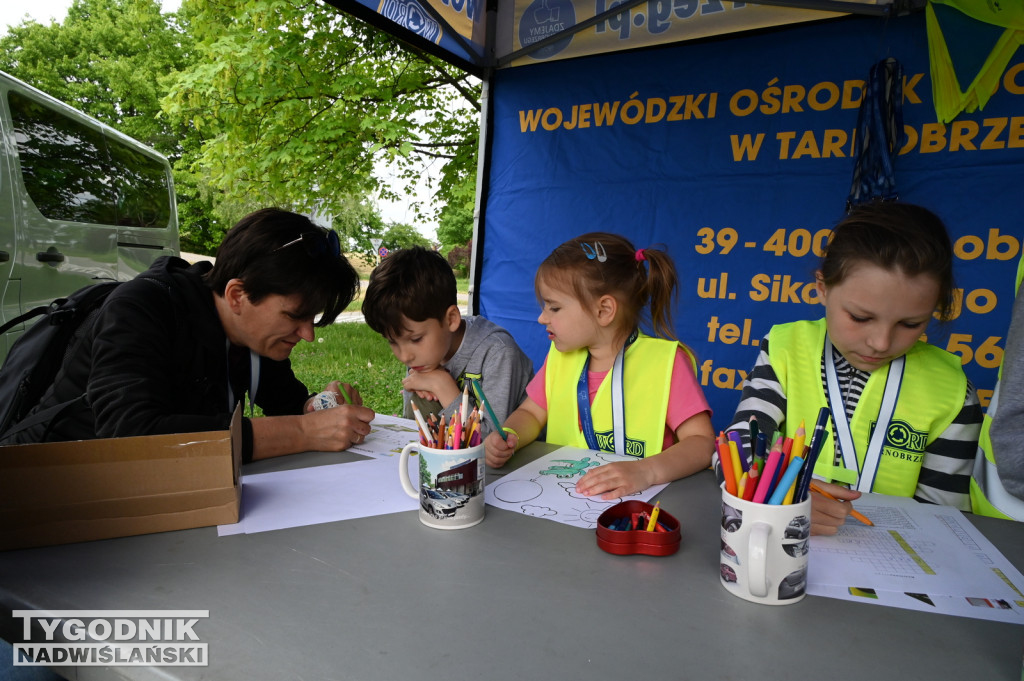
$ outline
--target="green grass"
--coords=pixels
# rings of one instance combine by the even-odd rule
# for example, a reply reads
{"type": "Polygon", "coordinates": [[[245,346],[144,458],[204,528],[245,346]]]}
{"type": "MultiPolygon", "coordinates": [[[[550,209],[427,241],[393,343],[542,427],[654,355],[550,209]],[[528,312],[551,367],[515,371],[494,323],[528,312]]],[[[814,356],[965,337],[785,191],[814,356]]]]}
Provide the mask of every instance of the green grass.
{"type": "Polygon", "coordinates": [[[316,329],[316,340],[312,343],[300,343],[291,353],[291,363],[296,376],[312,391],[320,391],[331,379],[355,385],[361,394],[364,404],[383,414],[402,415],[401,381],[405,374],[405,367],[394,357],[386,341],[363,323],[353,322],[336,324],[316,329]]]}

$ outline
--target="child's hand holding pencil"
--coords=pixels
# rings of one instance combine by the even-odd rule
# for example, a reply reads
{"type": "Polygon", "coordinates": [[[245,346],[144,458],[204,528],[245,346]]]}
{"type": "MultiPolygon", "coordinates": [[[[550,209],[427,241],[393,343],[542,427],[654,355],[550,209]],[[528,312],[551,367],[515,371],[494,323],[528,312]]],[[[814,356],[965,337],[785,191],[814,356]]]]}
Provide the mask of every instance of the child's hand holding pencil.
{"type": "Polygon", "coordinates": [[[849,489],[838,485],[815,480],[809,484],[812,495],[811,535],[834,535],[838,532],[838,528],[844,524],[848,516],[852,515],[866,524],[871,524],[869,520],[854,509],[849,502],[858,499],[862,494],[858,491],[849,489]]]}

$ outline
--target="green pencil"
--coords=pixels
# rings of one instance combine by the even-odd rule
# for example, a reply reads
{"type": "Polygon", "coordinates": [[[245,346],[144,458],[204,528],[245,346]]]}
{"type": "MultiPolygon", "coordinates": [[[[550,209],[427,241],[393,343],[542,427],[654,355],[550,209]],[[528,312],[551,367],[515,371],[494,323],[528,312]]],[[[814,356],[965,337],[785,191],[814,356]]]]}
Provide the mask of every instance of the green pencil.
{"type": "Polygon", "coordinates": [[[495,428],[505,442],[507,439],[507,433],[501,429],[501,425],[498,420],[477,379],[470,377],[469,379],[473,387],[475,393],[478,399],[484,406],[493,423],[495,428]]]}

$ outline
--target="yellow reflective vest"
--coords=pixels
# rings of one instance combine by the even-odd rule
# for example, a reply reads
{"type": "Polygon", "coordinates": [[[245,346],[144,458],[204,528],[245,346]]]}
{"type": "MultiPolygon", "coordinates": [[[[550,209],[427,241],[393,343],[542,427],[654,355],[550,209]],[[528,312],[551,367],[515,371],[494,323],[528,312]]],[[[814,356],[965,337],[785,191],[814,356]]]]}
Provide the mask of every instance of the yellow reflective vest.
{"type": "MultiPolygon", "coordinates": [[[[999,378],[983,420],[970,488],[971,506],[974,513],[992,517],[1015,520],[1024,520],[1024,501],[1010,494],[1003,486],[998,475],[990,435],[992,420],[998,408],[1002,369],[1000,365],[999,378]]],[[[1018,264],[1015,290],[1019,292],[1021,283],[1024,278],[1024,256],[1018,264]]]]}
{"type": "MultiPolygon", "coordinates": [[[[682,344],[641,334],[626,350],[623,363],[624,379],[623,384],[625,411],[626,454],[639,458],[652,456],[662,451],[665,430],[672,371],[676,350],[682,344]]],[[[589,355],[586,348],[564,353],[558,351],[552,343],[546,362],[545,387],[548,411],[546,440],[550,443],[583,448],[589,448],[580,424],[576,389],[589,355]]],[[[614,453],[612,406],[613,371],[610,370],[597,391],[591,409],[594,429],[600,450],[614,453]]]]}
{"type": "MultiPolygon", "coordinates": [[[[916,489],[925,448],[945,431],[963,407],[967,382],[958,357],[925,342],[917,342],[908,352],[895,410],[888,426],[872,491],[895,496],[913,497],[916,489]]],[[[806,424],[814,424],[820,408],[828,405],[822,379],[820,359],[823,353],[826,328],[825,319],[814,321],[801,321],[774,326],[769,333],[769,359],[786,396],[785,436],[793,437],[802,419],[806,424]]],[[[848,470],[841,464],[835,465],[835,446],[831,427],[826,429],[827,438],[814,470],[816,475],[827,480],[856,486],[880,408],[890,366],[872,372],[853,414],[850,424],[851,434],[857,449],[858,470],[848,470]]]]}

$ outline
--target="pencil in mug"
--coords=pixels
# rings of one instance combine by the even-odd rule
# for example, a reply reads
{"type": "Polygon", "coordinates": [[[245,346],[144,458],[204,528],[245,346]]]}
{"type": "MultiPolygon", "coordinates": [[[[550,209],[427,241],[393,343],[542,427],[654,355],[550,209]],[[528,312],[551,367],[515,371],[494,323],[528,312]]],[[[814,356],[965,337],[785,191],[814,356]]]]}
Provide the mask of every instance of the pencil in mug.
{"type": "Polygon", "coordinates": [[[735,447],[738,462],[742,466],[742,470],[749,473],[750,465],[752,458],[748,460],[741,436],[738,431],[731,430],[727,434],[731,449],[735,447]]]}
{"type": "Polygon", "coordinates": [[[798,456],[794,456],[787,466],[786,470],[768,501],[766,503],[773,505],[781,505],[783,502],[791,486],[795,484],[798,475],[804,462],[802,458],[798,456]]]}
{"type": "Polygon", "coordinates": [[[818,458],[821,453],[826,437],[825,429],[831,416],[831,410],[827,407],[821,407],[811,439],[807,446],[808,450],[805,467],[795,494],[795,498],[799,503],[806,499],[809,493],[809,486],[813,478],[813,473],[818,458]]]}
{"type": "Polygon", "coordinates": [[[726,488],[729,494],[737,496],[737,481],[733,466],[731,459],[731,454],[727,445],[723,442],[725,433],[721,433],[716,444],[719,457],[719,462],[722,472],[726,488]]]}
{"type": "Polygon", "coordinates": [[[756,444],[759,432],[759,426],[755,416],[751,415],[748,424],[748,428],[750,447],[752,457],[756,455],[756,444]]]}
{"type": "Polygon", "coordinates": [[[413,411],[415,420],[420,431],[421,437],[425,446],[432,447],[432,442],[431,433],[430,429],[417,406],[413,403],[413,411]]]}
{"type": "Polygon", "coordinates": [[[479,382],[476,378],[470,378],[474,391],[478,399],[483,405],[492,421],[496,430],[505,442],[507,440],[507,434],[502,428],[490,404],[485,395],[479,382]]]}

